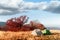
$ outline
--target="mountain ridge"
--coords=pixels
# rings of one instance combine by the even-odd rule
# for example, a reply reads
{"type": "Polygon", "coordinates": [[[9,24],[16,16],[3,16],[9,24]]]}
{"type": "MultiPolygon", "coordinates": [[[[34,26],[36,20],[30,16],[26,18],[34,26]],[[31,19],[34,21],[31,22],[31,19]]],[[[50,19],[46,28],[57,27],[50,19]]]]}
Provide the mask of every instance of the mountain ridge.
{"type": "Polygon", "coordinates": [[[0,26],[4,26],[5,24],[5,22],[0,22],[0,26]]]}

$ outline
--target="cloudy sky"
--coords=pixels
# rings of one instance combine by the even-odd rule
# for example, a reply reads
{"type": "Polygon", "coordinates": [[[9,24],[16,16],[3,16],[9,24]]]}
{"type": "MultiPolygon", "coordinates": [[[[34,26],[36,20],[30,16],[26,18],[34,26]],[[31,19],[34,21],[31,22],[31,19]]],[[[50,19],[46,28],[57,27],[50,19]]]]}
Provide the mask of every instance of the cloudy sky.
{"type": "Polygon", "coordinates": [[[30,17],[29,21],[32,20],[37,20],[46,26],[60,26],[60,0],[0,0],[0,21],[7,22],[5,21],[13,17],[17,17],[23,15],[28,15],[26,16],[30,17]]]}

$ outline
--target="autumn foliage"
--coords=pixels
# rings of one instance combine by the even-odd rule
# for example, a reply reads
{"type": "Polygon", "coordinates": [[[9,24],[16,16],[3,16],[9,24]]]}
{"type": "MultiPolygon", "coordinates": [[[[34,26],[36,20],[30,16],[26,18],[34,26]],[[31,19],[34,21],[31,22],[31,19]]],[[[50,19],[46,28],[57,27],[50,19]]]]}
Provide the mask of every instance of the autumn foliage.
{"type": "Polygon", "coordinates": [[[30,31],[38,28],[42,30],[43,29],[45,28],[44,25],[40,24],[42,23],[33,22],[35,21],[30,21],[30,23],[28,24],[24,24],[28,21],[29,17],[25,16],[20,16],[20,17],[8,19],[5,26],[2,28],[0,28],[0,30],[11,31],[30,31]]]}

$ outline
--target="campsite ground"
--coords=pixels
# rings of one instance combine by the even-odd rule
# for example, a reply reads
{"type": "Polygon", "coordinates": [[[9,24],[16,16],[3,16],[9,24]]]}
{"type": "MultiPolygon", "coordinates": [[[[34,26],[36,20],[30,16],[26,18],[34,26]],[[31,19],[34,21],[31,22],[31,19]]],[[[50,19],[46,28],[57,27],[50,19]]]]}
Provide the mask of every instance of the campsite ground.
{"type": "Polygon", "coordinates": [[[5,31],[0,31],[0,40],[60,40],[60,30],[50,30],[52,34],[50,35],[41,35],[38,37],[39,36],[35,36],[31,35],[31,31],[28,31],[22,32],[23,31],[17,32],[5,31]]]}

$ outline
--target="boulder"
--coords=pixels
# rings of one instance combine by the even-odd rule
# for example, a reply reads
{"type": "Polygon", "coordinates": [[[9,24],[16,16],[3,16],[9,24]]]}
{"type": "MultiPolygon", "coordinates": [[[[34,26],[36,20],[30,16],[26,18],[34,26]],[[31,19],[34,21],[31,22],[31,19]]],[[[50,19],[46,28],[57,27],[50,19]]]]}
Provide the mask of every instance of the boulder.
{"type": "Polygon", "coordinates": [[[40,36],[42,33],[40,29],[34,29],[31,34],[35,36],[40,36]]]}

